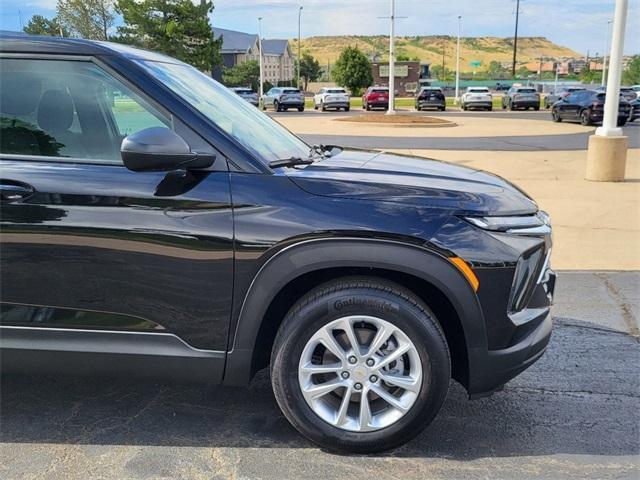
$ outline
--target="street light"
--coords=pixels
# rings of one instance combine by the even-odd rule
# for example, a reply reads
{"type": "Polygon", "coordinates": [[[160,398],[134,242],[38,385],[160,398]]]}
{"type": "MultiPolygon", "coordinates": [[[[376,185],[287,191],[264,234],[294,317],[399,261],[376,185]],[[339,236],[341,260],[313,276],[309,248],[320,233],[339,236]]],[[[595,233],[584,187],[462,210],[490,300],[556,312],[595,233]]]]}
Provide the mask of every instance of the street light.
{"type": "Polygon", "coordinates": [[[388,115],[395,115],[395,55],[394,46],[395,24],[395,0],[390,0],[390,32],[389,55],[389,100],[388,109],[386,113],[388,115]]]}
{"type": "Polygon", "coordinates": [[[457,43],[456,64],[456,68],[455,91],[455,104],[457,105],[459,101],[459,86],[460,64],[460,52],[461,30],[462,16],[458,14],[457,20],[458,18],[458,32],[457,43]]]}
{"type": "Polygon", "coordinates": [[[601,86],[605,86],[605,81],[607,66],[607,52],[609,49],[609,41],[611,36],[611,32],[610,31],[612,22],[610,19],[607,23],[607,34],[605,44],[605,48],[603,58],[603,69],[602,73],[601,86]]]}
{"type": "Polygon", "coordinates": [[[261,101],[264,94],[264,79],[263,58],[262,35],[261,25],[262,17],[259,17],[258,20],[259,32],[258,36],[259,46],[259,60],[260,80],[259,91],[260,99],[261,101]]]}
{"type": "Polygon", "coordinates": [[[297,74],[297,86],[299,90],[301,86],[300,79],[301,57],[301,15],[303,8],[304,7],[300,6],[298,12],[298,51],[297,74]]]}

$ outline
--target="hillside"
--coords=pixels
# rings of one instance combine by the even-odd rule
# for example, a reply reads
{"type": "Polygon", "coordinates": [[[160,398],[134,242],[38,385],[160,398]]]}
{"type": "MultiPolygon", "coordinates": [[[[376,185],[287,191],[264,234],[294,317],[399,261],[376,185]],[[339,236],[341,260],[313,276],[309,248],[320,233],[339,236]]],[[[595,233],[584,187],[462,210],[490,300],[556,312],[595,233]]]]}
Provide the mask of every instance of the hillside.
{"type": "MultiPolygon", "coordinates": [[[[334,63],[340,52],[347,46],[357,46],[368,55],[378,54],[380,60],[386,60],[388,49],[388,36],[319,36],[302,39],[302,51],[308,51],[324,65],[334,63]]],[[[452,69],[455,64],[456,38],[448,36],[419,36],[415,37],[396,37],[396,55],[405,55],[412,59],[417,58],[424,62],[442,65],[442,53],[444,44],[446,67],[452,69]]],[[[471,71],[475,69],[469,64],[474,61],[482,62],[478,70],[484,70],[492,60],[507,63],[512,60],[513,39],[493,37],[466,37],[461,40],[461,71],[471,71]]],[[[518,39],[518,63],[525,63],[539,60],[541,56],[548,59],[578,58],[582,55],[568,48],[557,45],[543,37],[523,37],[518,39]]],[[[297,48],[297,40],[290,40],[293,51],[297,48]]]]}

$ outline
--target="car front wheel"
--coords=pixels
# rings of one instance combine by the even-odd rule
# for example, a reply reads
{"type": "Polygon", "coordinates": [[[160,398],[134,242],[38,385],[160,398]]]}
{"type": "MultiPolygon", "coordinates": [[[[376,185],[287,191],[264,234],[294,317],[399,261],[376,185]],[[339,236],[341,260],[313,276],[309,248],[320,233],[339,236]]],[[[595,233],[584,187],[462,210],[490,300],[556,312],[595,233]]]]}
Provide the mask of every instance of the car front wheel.
{"type": "Polygon", "coordinates": [[[591,113],[589,109],[582,111],[581,115],[580,116],[581,124],[584,126],[589,126],[592,124],[591,117],[591,113]]]}
{"type": "Polygon", "coordinates": [[[554,122],[558,123],[562,121],[562,119],[560,116],[558,111],[554,109],[552,109],[551,115],[554,122]]]}
{"type": "Polygon", "coordinates": [[[403,444],[418,434],[437,414],[446,396],[450,379],[450,355],[443,332],[434,315],[424,303],[409,291],[393,283],[378,279],[354,277],[329,282],[308,293],[290,310],[279,329],[272,352],[271,375],[276,400],[288,420],[306,437],[328,449],[363,453],[387,450],[403,444]]]}

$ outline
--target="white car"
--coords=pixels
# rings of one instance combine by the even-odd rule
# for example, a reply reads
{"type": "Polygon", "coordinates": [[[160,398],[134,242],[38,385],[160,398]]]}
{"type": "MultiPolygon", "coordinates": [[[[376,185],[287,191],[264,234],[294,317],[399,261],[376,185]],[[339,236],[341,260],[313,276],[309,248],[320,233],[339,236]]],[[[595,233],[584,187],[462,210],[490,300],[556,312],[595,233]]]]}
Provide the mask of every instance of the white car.
{"type": "Polygon", "coordinates": [[[345,89],[337,87],[326,87],[321,89],[314,97],[314,108],[316,111],[319,107],[323,111],[330,109],[340,110],[342,108],[346,111],[350,111],[350,100],[349,95],[345,89]]]}
{"type": "Polygon", "coordinates": [[[466,92],[461,97],[461,108],[466,111],[470,108],[477,108],[486,109],[490,111],[493,109],[493,99],[492,95],[487,87],[467,87],[466,92]]]}

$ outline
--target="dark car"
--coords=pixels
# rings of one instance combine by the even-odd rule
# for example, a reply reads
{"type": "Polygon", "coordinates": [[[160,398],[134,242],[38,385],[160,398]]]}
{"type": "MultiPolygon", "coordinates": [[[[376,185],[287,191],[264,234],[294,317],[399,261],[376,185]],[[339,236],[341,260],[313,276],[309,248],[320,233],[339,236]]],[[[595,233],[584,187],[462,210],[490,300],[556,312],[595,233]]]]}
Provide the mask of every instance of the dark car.
{"type": "Polygon", "coordinates": [[[585,87],[577,86],[564,86],[556,89],[547,95],[544,99],[544,107],[547,109],[551,108],[552,105],[561,99],[577,91],[585,90],[585,87]]]}
{"type": "Polygon", "coordinates": [[[629,120],[630,121],[634,121],[639,118],[640,118],[640,99],[636,99],[629,102],[630,109],[629,120]]]}
{"type": "Polygon", "coordinates": [[[259,102],[258,96],[256,92],[254,92],[251,88],[239,87],[232,87],[229,89],[246,101],[255,106],[258,106],[259,102]]]}
{"type": "Polygon", "coordinates": [[[362,108],[368,110],[376,108],[388,109],[389,103],[389,89],[386,87],[369,87],[363,95],[362,100],[362,108]]]}
{"type": "MultiPolygon", "coordinates": [[[[564,120],[580,122],[583,126],[588,126],[593,124],[602,122],[604,113],[605,93],[593,90],[584,90],[575,92],[563,98],[552,106],[551,113],[553,122],[560,122],[564,120]]],[[[625,125],[630,115],[631,109],[629,104],[621,95],[619,105],[618,119],[617,122],[619,126],[625,125]]]]}
{"type": "Polygon", "coordinates": [[[419,111],[430,108],[433,108],[442,111],[446,111],[446,103],[445,96],[441,88],[437,87],[421,87],[416,96],[415,103],[415,109],[419,111]]]}
{"type": "Polygon", "coordinates": [[[433,420],[446,397],[451,377],[461,383],[473,399],[493,393],[543,355],[551,333],[550,307],[556,276],[550,268],[551,234],[548,217],[518,188],[496,175],[437,161],[387,153],[308,144],[198,70],[171,58],[117,44],[71,39],[2,36],[0,46],[1,281],[0,361],[3,371],[100,375],[138,375],[246,386],[257,371],[269,367],[275,397],[287,419],[304,435],[329,449],[368,452],[390,449],[411,439],[433,420]]]}
{"type": "Polygon", "coordinates": [[[502,98],[502,108],[511,110],[522,109],[528,110],[532,108],[537,111],[540,109],[540,96],[536,89],[532,87],[512,86],[502,98]]]}
{"type": "Polygon", "coordinates": [[[504,91],[508,91],[511,87],[511,85],[509,84],[503,84],[499,82],[497,82],[495,86],[495,91],[497,92],[504,91]]]}

